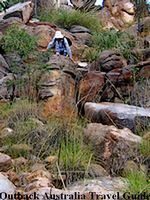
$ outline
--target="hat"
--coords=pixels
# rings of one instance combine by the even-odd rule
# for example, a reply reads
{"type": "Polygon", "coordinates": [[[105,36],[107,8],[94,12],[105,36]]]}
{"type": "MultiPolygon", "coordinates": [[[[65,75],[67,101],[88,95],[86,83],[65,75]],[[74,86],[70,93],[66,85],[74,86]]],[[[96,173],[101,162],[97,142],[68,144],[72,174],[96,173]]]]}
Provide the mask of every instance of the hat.
{"type": "Polygon", "coordinates": [[[62,33],[60,32],[62,31],[56,31],[55,36],[53,36],[57,39],[63,38],[64,37],[62,33]]]}

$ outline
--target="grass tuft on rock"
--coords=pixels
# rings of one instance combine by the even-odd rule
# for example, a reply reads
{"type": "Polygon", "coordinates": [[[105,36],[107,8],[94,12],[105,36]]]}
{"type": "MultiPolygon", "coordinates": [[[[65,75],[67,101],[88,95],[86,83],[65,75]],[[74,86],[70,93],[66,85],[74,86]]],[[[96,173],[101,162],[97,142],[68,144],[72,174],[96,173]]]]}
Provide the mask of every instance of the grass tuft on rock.
{"type": "Polygon", "coordinates": [[[93,32],[97,32],[101,31],[102,27],[99,19],[96,13],[94,12],[84,12],[79,10],[75,10],[71,11],[64,10],[58,9],[60,10],[51,10],[42,12],[39,18],[40,18],[40,21],[44,21],[48,22],[53,23],[61,27],[69,30],[73,25],[80,25],[90,29],[92,33],[93,32]]]}

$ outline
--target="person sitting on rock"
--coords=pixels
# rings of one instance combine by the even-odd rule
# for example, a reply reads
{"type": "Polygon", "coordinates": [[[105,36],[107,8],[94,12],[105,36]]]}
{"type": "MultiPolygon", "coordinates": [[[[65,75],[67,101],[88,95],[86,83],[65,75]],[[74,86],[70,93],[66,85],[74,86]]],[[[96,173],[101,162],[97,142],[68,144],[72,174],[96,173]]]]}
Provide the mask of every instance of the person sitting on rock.
{"type": "Polygon", "coordinates": [[[54,48],[55,48],[56,54],[59,55],[69,56],[72,60],[72,54],[70,46],[71,46],[71,42],[68,38],[64,37],[62,33],[60,32],[62,31],[56,31],[55,35],[50,43],[48,44],[47,49],[54,48]]]}

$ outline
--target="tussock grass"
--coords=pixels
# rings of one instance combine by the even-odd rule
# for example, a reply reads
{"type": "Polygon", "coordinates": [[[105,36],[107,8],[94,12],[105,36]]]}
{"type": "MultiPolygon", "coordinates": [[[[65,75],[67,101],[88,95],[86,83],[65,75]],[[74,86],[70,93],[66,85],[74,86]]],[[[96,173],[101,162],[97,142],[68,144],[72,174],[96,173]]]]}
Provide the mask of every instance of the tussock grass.
{"type": "Polygon", "coordinates": [[[90,29],[93,33],[93,31],[97,32],[101,31],[102,27],[100,23],[100,21],[96,13],[94,12],[85,12],[77,10],[69,11],[63,10],[59,9],[61,10],[51,10],[42,12],[39,18],[40,18],[41,21],[44,21],[53,23],[61,27],[66,29],[70,29],[73,25],[80,25],[90,29]]]}
{"type": "Polygon", "coordinates": [[[129,184],[129,191],[133,194],[138,194],[143,192],[147,192],[147,194],[150,189],[150,184],[148,178],[144,172],[140,171],[135,171],[137,172],[130,172],[127,176],[127,177],[129,184]]]}
{"type": "Polygon", "coordinates": [[[143,132],[144,136],[143,137],[142,143],[140,145],[140,153],[144,156],[148,158],[150,158],[150,127],[149,125],[148,129],[143,132]]]}
{"type": "Polygon", "coordinates": [[[120,32],[115,30],[108,30],[110,31],[105,30],[107,31],[102,31],[97,33],[95,32],[92,37],[91,44],[91,46],[95,48],[97,51],[99,53],[105,50],[115,50],[122,54],[122,56],[126,58],[129,61],[133,63],[137,62],[137,58],[133,55],[132,50],[135,47],[136,43],[136,42],[133,37],[132,37],[128,34],[124,32],[120,32]]]}
{"type": "Polygon", "coordinates": [[[71,119],[64,119],[60,118],[52,117],[44,124],[39,123],[34,119],[40,119],[41,117],[39,109],[37,104],[24,100],[25,101],[19,101],[13,104],[10,108],[9,112],[7,111],[8,107],[4,107],[3,113],[6,109],[8,119],[7,120],[7,125],[14,130],[14,134],[7,137],[3,139],[3,145],[7,147],[6,151],[10,156],[17,157],[17,155],[25,155],[24,150],[19,154],[13,148],[13,151],[10,151],[13,145],[25,144],[32,148],[32,154],[36,156],[41,159],[45,159],[47,156],[55,154],[57,157],[58,155],[61,170],[78,170],[81,168],[84,170],[92,154],[89,147],[85,146],[83,142],[83,129],[86,123],[86,122],[75,118],[71,119]]]}

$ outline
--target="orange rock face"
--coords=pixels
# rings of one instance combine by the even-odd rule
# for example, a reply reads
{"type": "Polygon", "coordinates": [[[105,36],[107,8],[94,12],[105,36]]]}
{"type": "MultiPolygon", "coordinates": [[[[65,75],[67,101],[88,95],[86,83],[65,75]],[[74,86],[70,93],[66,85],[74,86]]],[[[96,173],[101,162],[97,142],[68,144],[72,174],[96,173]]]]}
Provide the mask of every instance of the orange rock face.
{"type": "Polygon", "coordinates": [[[48,80],[42,81],[43,85],[48,86],[43,91],[40,91],[43,93],[48,91],[51,92],[51,96],[47,101],[45,104],[45,109],[44,114],[47,116],[54,115],[63,116],[61,115],[66,115],[68,116],[75,112],[75,80],[76,72],[74,64],[69,60],[68,60],[62,56],[58,58],[60,59],[59,61],[57,56],[53,56],[49,62],[50,66],[52,69],[47,78],[45,77],[48,80]]]}
{"type": "Polygon", "coordinates": [[[134,5],[129,1],[131,0],[104,0],[104,7],[100,13],[101,20],[105,27],[108,28],[114,28],[119,30],[124,28],[133,23],[134,22],[135,12],[134,5]]]}
{"type": "Polygon", "coordinates": [[[80,101],[85,102],[89,101],[93,101],[99,93],[100,92],[102,87],[104,83],[104,75],[102,73],[98,72],[90,72],[81,80],[79,88],[79,93],[80,101]]]}

